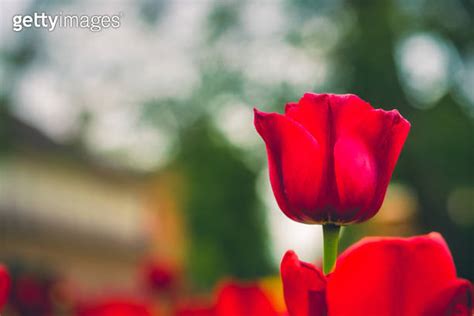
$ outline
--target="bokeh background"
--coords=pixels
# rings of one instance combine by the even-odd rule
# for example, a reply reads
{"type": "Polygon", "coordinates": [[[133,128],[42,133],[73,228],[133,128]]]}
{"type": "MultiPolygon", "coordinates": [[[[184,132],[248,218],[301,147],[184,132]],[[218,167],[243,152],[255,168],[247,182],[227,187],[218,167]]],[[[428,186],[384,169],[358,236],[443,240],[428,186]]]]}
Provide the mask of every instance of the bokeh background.
{"type": "MultiPolygon", "coordinates": [[[[438,231],[444,235],[452,251],[460,276],[474,280],[474,2],[467,0],[396,0],[378,1],[280,0],[214,1],[210,0],[32,1],[0,0],[0,260],[10,268],[14,281],[6,315],[69,315],[77,298],[86,299],[94,296],[140,292],[150,264],[160,267],[158,287],[173,283],[175,296],[208,295],[222,279],[257,280],[278,297],[278,264],[285,249],[295,249],[304,260],[318,262],[321,256],[321,227],[294,223],[280,213],[269,186],[265,148],[254,129],[252,108],[282,112],[285,103],[298,100],[306,91],[357,94],[377,108],[397,109],[413,124],[381,212],[367,223],[345,229],[342,242],[344,247],[366,235],[409,235],[438,231]],[[81,29],[26,29],[18,33],[12,31],[12,15],[35,12],[74,14],[122,14],[121,28],[93,32],[81,29]]],[[[159,294],[158,302],[171,301],[169,296],[159,294]]]]}

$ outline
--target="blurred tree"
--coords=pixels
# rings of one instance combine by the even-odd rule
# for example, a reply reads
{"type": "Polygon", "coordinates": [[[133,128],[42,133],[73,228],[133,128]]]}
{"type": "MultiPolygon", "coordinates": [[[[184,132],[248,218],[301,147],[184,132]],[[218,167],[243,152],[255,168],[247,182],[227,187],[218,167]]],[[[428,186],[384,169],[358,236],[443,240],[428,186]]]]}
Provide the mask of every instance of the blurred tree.
{"type": "Polygon", "coordinates": [[[225,2],[218,2],[212,9],[208,17],[209,41],[213,42],[219,38],[223,35],[228,31],[237,25],[239,21],[238,16],[239,2],[235,1],[229,1],[225,2]]]}
{"type": "Polygon", "coordinates": [[[182,141],[177,160],[178,166],[185,170],[186,184],[186,195],[185,208],[190,238],[190,250],[188,264],[188,270],[193,281],[198,287],[210,289],[220,278],[231,276],[241,279],[250,279],[264,276],[272,272],[269,255],[264,212],[258,201],[255,189],[256,174],[243,163],[239,152],[218,135],[204,118],[182,131],[182,141]]]}

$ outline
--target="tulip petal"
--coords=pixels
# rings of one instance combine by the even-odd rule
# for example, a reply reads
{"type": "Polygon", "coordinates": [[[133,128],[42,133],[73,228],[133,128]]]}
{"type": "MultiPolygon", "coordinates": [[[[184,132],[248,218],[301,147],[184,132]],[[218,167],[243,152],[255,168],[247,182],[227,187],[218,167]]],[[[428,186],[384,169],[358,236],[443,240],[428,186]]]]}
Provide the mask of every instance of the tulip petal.
{"type": "Polygon", "coordinates": [[[255,284],[243,284],[229,283],[222,286],[218,294],[215,310],[215,316],[239,316],[243,315],[254,316],[277,316],[277,313],[273,307],[270,300],[260,288],[255,284]]]}
{"type": "Polygon", "coordinates": [[[373,199],[377,183],[376,182],[377,173],[376,166],[373,156],[362,140],[356,137],[348,137],[339,138],[334,147],[334,161],[335,173],[339,203],[338,207],[333,210],[331,221],[338,223],[338,222],[347,223],[355,220],[355,214],[362,210],[366,210],[373,199]]]}
{"type": "Polygon", "coordinates": [[[300,261],[297,256],[293,251],[288,251],[282,259],[281,268],[281,275],[283,284],[285,300],[288,310],[289,316],[326,316],[326,300],[325,296],[326,288],[326,279],[322,272],[313,265],[300,261]]]}
{"type": "Polygon", "coordinates": [[[276,113],[265,113],[255,110],[255,127],[266,144],[272,188],[279,206],[287,216],[297,221],[306,222],[314,222],[325,219],[323,209],[320,215],[313,213],[317,208],[317,200],[321,188],[323,155],[320,144],[303,126],[290,118],[276,113]]]}
{"type": "Polygon", "coordinates": [[[331,94],[329,99],[334,127],[334,132],[336,138],[346,131],[351,131],[355,128],[359,127],[360,123],[364,118],[366,114],[374,110],[370,104],[356,95],[351,94],[337,95],[331,94]]]}
{"type": "Polygon", "coordinates": [[[298,103],[290,103],[285,106],[285,115],[302,125],[317,141],[320,146],[322,159],[322,174],[324,184],[320,189],[317,204],[317,209],[327,209],[338,204],[337,199],[337,191],[335,186],[332,149],[333,135],[333,123],[330,106],[330,99],[335,96],[328,94],[323,94],[305,93],[298,103]]]}
{"type": "Polygon", "coordinates": [[[369,112],[373,110],[372,106],[355,95],[348,94],[344,95],[330,95],[329,101],[330,103],[331,119],[333,122],[333,143],[334,175],[339,203],[334,207],[331,220],[334,222],[341,222],[345,223],[355,221],[354,216],[358,211],[366,209],[372,200],[374,194],[376,183],[376,163],[370,148],[366,146],[364,138],[359,137],[357,129],[360,128],[360,123],[369,112]]]}
{"type": "Polygon", "coordinates": [[[356,222],[366,220],[373,216],[380,208],[389,182],[400,153],[409,131],[411,125],[396,110],[392,111],[376,110],[372,109],[369,104],[355,96],[349,96],[344,103],[338,98],[331,99],[331,107],[335,122],[336,136],[334,148],[334,165],[338,192],[340,203],[336,210],[336,218],[349,219],[356,222]]]}
{"type": "Polygon", "coordinates": [[[425,307],[426,302],[444,289],[447,284],[456,279],[456,273],[454,264],[448,248],[442,237],[437,232],[428,235],[405,239],[401,238],[367,238],[349,248],[339,258],[335,270],[328,279],[327,296],[329,315],[350,315],[354,316],[371,315],[383,316],[396,315],[421,315],[425,307]]]}
{"type": "Polygon", "coordinates": [[[152,309],[145,302],[140,299],[134,298],[110,298],[82,306],[80,306],[76,312],[76,316],[152,316],[153,314],[152,309]]]}
{"type": "Polygon", "coordinates": [[[179,302],[175,308],[173,315],[178,316],[215,316],[214,306],[210,305],[212,304],[206,300],[200,299],[202,300],[189,301],[185,301],[179,302]]]}
{"type": "Polygon", "coordinates": [[[395,110],[390,111],[374,110],[368,115],[362,123],[365,129],[361,128],[361,132],[372,150],[374,154],[374,158],[377,163],[377,179],[376,192],[368,211],[360,216],[361,222],[370,218],[379,210],[384,199],[385,194],[395,166],[411,127],[410,123],[395,110]]]}
{"type": "Polygon", "coordinates": [[[454,280],[427,302],[425,309],[421,315],[424,316],[470,316],[472,309],[472,287],[469,281],[461,279],[454,280]]]}
{"type": "Polygon", "coordinates": [[[328,94],[321,94],[305,93],[298,103],[290,103],[285,106],[285,115],[291,118],[302,125],[319,143],[325,149],[329,147],[330,135],[330,124],[331,124],[328,99],[328,94]]]}
{"type": "Polygon", "coordinates": [[[11,285],[11,279],[9,274],[5,266],[1,265],[0,266],[0,311],[2,310],[7,301],[10,287],[11,285]]]}

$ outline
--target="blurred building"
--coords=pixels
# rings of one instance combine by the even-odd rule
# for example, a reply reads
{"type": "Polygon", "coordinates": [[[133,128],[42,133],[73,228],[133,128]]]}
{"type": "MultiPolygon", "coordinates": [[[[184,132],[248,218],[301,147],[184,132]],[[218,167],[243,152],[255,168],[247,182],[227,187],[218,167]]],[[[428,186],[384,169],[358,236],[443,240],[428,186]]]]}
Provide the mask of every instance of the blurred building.
{"type": "Polygon", "coordinates": [[[57,144],[38,131],[13,118],[8,130],[14,142],[7,154],[0,161],[0,232],[2,236],[0,246],[1,260],[34,267],[40,266],[63,277],[77,281],[81,288],[89,292],[105,287],[125,291],[134,287],[137,280],[137,268],[144,258],[151,256],[162,256],[179,263],[182,252],[182,227],[172,191],[159,183],[170,180],[170,175],[147,175],[103,165],[81,154],[71,145],[57,144]]]}

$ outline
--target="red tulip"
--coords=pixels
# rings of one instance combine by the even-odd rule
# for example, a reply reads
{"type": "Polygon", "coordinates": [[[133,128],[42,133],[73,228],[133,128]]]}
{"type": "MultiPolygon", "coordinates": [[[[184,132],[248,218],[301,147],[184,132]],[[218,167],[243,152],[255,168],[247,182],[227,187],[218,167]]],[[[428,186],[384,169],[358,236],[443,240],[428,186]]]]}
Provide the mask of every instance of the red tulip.
{"type": "Polygon", "coordinates": [[[155,292],[171,292],[174,288],[176,284],[176,271],[171,265],[164,263],[151,261],[144,264],[142,268],[143,277],[146,284],[149,289],[155,292]]]}
{"type": "Polygon", "coordinates": [[[469,316],[472,309],[472,292],[471,285],[468,281],[456,278],[456,270],[449,250],[443,238],[437,232],[428,235],[410,238],[367,238],[352,246],[339,257],[334,272],[325,277],[319,269],[313,265],[300,261],[294,252],[288,251],[282,260],[281,269],[285,299],[290,316],[346,316],[390,316],[394,315],[415,316],[469,316]]]}
{"type": "Polygon", "coordinates": [[[215,316],[215,312],[214,308],[211,303],[204,300],[200,300],[194,299],[196,300],[182,302],[177,306],[174,315],[177,316],[215,316]]]}
{"type": "Polygon", "coordinates": [[[255,127],[266,144],[272,188],[279,206],[286,215],[296,221],[307,223],[327,223],[344,224],[364,221],[374,216],[381,206],[392,173],[410,128],[410,123],[395,110],[389,111],[374,109],[366,102],[354,95],[315,94],[307,92],[298,103],[287,104],[284,115],[276,113],[265,113],[255,110],[255,127]]]}
{"type": "Polygon", "coordinates": [[[220,287],[216,296],[216,300],[214,304],[202,303],[196,303],[179,306],[175,314],[177,316],[243,316],[278,316],[278,313],[270,300],[260,287],[254,283],[247,283],[227,282],[220,287]]]}
{"type": "Polygon", "coordinates": [[[256,284],[228,283],[222,286],[218,294],[216,308],[215,306],[216,316],[240,316],[244,315],[249,316],[276,316],[278,315],[270,300],[260,287],[256,284]]]}
{"type": "Polygon", "coordinates": [[[139,299],[123,298],[114,298],[112,299],[106,299],[91,303],[80,306],[77,311],[76,316],[150,316],[154,315],[150,307],[139,299]]]}
{"type": "Polygon", "coordinates": [[[0,311],[2,310],[8,299],[9,289],[10,289],[11,281],[10,276],[6,268],[2,265],[0,265],[0,311]]]}

